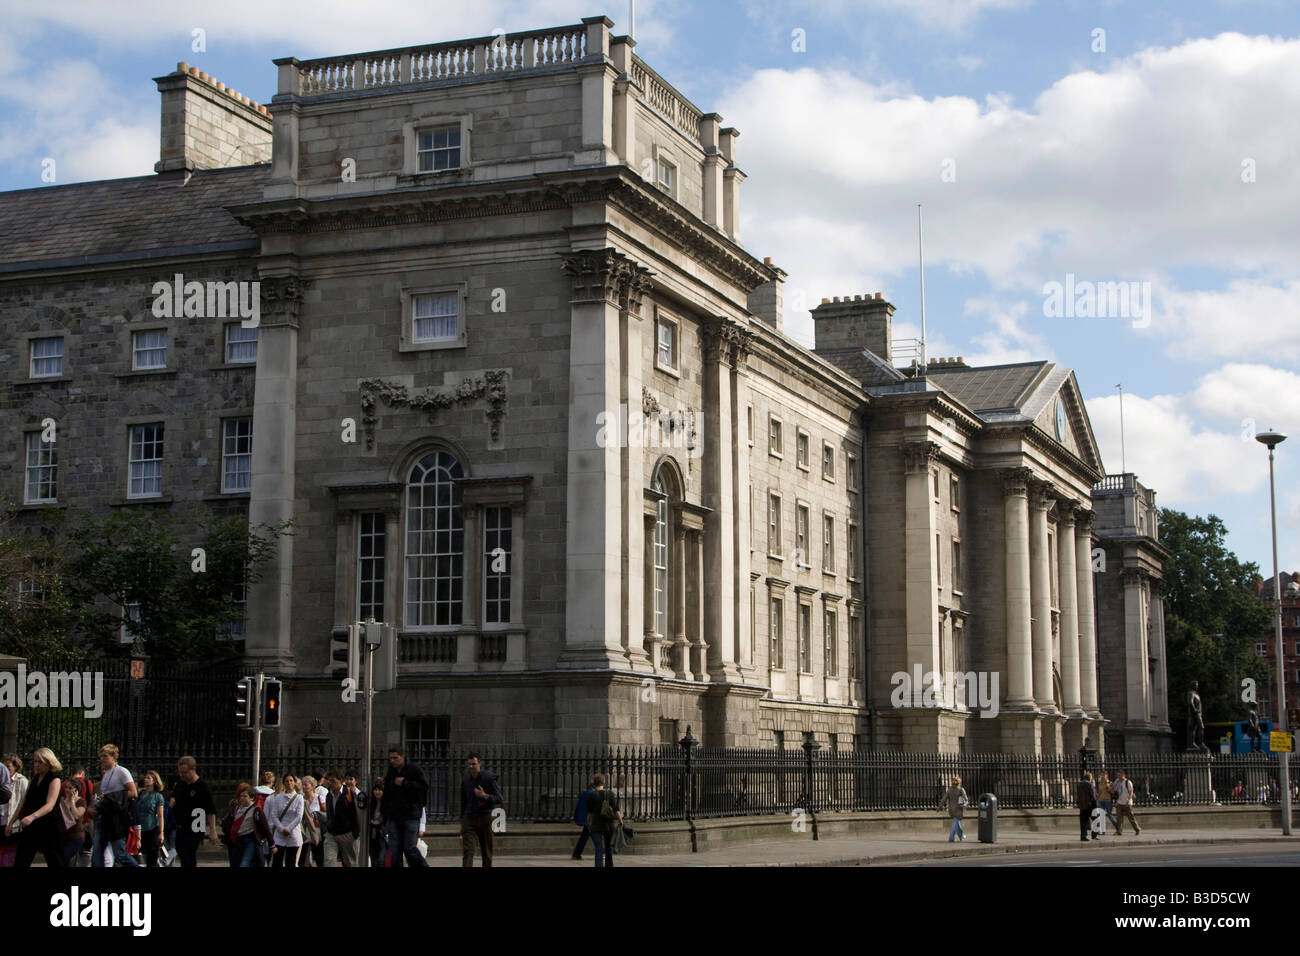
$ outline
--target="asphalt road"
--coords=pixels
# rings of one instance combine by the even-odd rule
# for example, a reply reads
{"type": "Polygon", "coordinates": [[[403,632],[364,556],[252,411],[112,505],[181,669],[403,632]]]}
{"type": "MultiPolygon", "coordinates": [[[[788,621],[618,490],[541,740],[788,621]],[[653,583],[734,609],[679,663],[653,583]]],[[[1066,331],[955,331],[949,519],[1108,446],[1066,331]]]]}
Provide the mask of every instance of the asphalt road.
{"type": "Polygon", "coordinates": [[[1257,867],[1300,866],[1300,844],[1245,843],[1237,845],[1129,845],[1095,842],[1076,851],[1026,851],[1003,855],[925,860],[903,863],[883,863],[875,865],[930,867],[1088,867],[1119,864],[1128,867],[1257,867]]]}

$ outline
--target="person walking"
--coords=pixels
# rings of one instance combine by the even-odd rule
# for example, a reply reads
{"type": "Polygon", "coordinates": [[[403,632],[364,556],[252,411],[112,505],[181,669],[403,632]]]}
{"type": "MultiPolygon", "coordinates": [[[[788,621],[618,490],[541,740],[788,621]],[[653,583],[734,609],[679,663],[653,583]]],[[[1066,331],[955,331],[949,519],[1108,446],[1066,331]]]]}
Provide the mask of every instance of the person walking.
{"type": "MultiPolygon", "coordinates": [[[[1098,796],[1091,771],[1085,771],[1081,779],[1076,786],[1076,805],[1079,811],[1079,817],[1081,841],[1086,842],[1090,839],[1091,819],[1091,814],[1098,804],[1098,796]]],[[[1091,838],[1096,839],[1097,835],[1091,832],[1091,838]]]]}
{"type": "Polygon", "coordinates": [[[62,844],[63,864],[65,868],[75,868],[85,840],[86,834],[86,809],[84,781],[69,777],[61,782],[60,811],[63,830],[62,844]]]}
{"type": "Polygon", "coordinates": [[[181,867],[192,868],[197,866],[197,853],[206,830],[210,844],[219,845],[216,833],[217,820],[215,804],[208,784],[198,776],[196,758],[187,755],[179,759],[177,766],[177,782],[172,791],[171,802],[176,827],[175,846],[181,867]]]}
{"type": "Polygon", "coordinates": [[[471,752],[466,759],[466,774],[462,780],[461,795],[461,813],[462,867],[473,867],[474,842],[479,844],[483,867],[491,867],[493,846],[492,827],[494,809],[504,803],[495,776],[491,771],[482,768],[479,756],[471,752]]]}
{"type": "Polygon", "coordinates": [[[313,774],[304,776],[301,781],[304,811],[301,825],[302,835],[302,845],[297,865],[302,868],[323,866],[323,858],[317,859],[319,855],[317,851],[323,849],[323,829],[325,813],[322,800],[326,792],[323,777],[319,778],[313,774]]]}
{"type": "Polygon", "coordinates": [[[1108,773],[1103,771],[1100,775],[1097,786],[1099,803],[1105,814],[1100,827],[1100,835],[1106,835],[1106,819],[1118,827],[1118,821],[1113,814],[1113,804],[1115,793],[1115,789],[1108,773]]]}
{"type": "Polygon", "coordinates": [[[586,789],[583,790],[578,799],[574,815],[574,824],[582,828],[578,841],[571,855],[572,859],[576,862],[581,862],[583,851],[590,837],[590,830],[587,824],[587,802],[590,795],[594,790],[593,781],[589,779],[586,789]]]}
{"type": "Polygon", "coordinates": [[[325,779],[326,803],[323,858],[325,867],[344,867],[351,868],[357,865],[357,840],[360,834],[360,824],[355,792],[344,786],[338,771],[329,771],[325,779]]]}
{"type": "Polygon", "coordinates": [[[63,767],[49,748],[38,748],[33,755],[33,777],[29,784],[19,816],[16,820],[11,816],[6,833],[20,831],[14,865],[17,869],[30,867],[38,851],[42,853],[48,868],[63,868],[62,842],[63,825],[58,803],[62,792],[60,774],[63,767]]]}
{"type": "Polygon", "coordinates": [[[276,793],[267,799],[263,809],[272,835],[271,868],[295,867],[303,844],[302,828],[304,813],[304,802],[302,794],[298,791],[297,778],[287,773],[281,780],[276,793]]]}
{"type": "Polygon", "coordinates": [[[105,866],[105,849],[111,848],[112,858],[116,866],[139,867],[140,863],[125,852],[125,843],[134,819],[130,802],[138,798],[138,791],[132,775],[117,762],[119,754],[118,748],[111,743],[100,747],[99,757],[102,774],[99,787],[100,795],[91,813],[95,821],[91,863],[93,869],[105,866]]]}
{"type": "Polygon", "coordinates": [[[141,779],[141,790],[136,802],[136,822],[140,829],[141,854],[144,858],[145,866],[150,868],[159,866],[159,853],[165,818],[165,801],[160,774],[151,770],[144,773],[141,779]]]}
{"type": "Polygon", "coordinates": [[[230,868],[259,868],[265,865],[262,847],[269,847],[271,840],[271,831],[263,810],[255,804],[256,791],[248,782],[240,782],[223,823],[223,828],[228,848],[230,868]]]}
{"type": "Polygon", "coordinates": [[[384,778],[376,777],[372,782],[371,795],[367,798],[365,807],[368,821],[370,866],[376,868],[388,866],[388,847],[385,822],[381,810],[381,804],[384,786],[384,778]]]}
{"type": "Polygon", "coordinates": [[[389,767],[384,780],[381,809],[385,822],[390,862],[391,867],[402,867],[404,857],[407,864],[418,867],[427,867],[427,861],[417,848],[421,814],[426,801],[427,782],[421,769],[407,758],[404,749],[394,747],[389,750],[389,767]]]}
{"type": "Polygon", "coordinates": [[[69,781],[80,789],[84,810],[80,823],[84,835],[82,845],[72,861],[68,865],[72,867],[87,868],[91,866],[91,856],[93,849],[94,820],[91,813],[95,800],[95,788],[93,782],[86,776],[84,764],[77,762],[73,766],[69,781]]]}
{"type": "Polygon", "coordinates": [[[1124,770],[1118,770],[1115,786],[1118,811],[1118,820],[1116,824],[1117,835],[1122,835],[1123,819],[1128,818],[1136,835],[1140,835],[1142,831],[1135,818],[1132,809],[1135,795],[1134,786],[1128,778],[1124,770]]]}
{"type": "Polygon", "coordinates": [[[595,852],[595,864],[597,868],[613,866],[613,843],[612,838],[614,829],[622,820],[622,813],[615,793],[606,790],[604,774],[598,773],[592,777],[593,789],[587,800],[587,823],[591,836],[595,852]]]}
{"type": "Polygon", "coordinates": [[[965,837],[961,822],[964,815],[964,809],[968,806],[969,801],[960,776],[953,776],[950,785],[943,795],[941,806],[947,813],[951,820],[948,842],[953,842],[957,839],[964,843],[965,837]]]}
{"type": "Polygon", "coordinates": [[[13,783],[12,774],[6,761],[0,761],[0,867],[7,867],[11,865],[11,858],[12,854],[4,836],[9,816],[9,804],[13,794],[13,783]]]}
{"type": "Polygon", "coordinates": [[[20,817],[29,782],[21,772],[23,765],[21,760],[16,754],[10,753],[4,755],[0,762],[8,773],[10,781],[10,793],[4,806],[0,806],[0,867],[12,867],[20,834],[10,832],[8,825],[20,817]]]}

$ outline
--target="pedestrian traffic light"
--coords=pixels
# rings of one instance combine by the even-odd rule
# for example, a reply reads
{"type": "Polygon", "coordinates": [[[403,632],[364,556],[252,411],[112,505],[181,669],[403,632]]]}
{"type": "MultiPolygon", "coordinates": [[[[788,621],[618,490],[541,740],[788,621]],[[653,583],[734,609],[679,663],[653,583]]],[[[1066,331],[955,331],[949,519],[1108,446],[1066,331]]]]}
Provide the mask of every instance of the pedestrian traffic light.
{"type": "Polygon", "coordinates": [[[359,686],[361,674],[360,657],[360,632],[356,625],[333,628],[331,634],[332,660],[346,665],[332,669],[332,677],[336,680],[351,680],[354,687],[359,686]]]}
{"type": "Polygon", "coordinates": [[[241,728],[247,728],[252,726],[252,692],[253,678],[245,677],[237,681],[235,707],[237,726],[241,728]]]}
{"type": "Polygon", "coordinates": [[[280,726],[281,718],[282,682],[278,679],[265,679],[262,687],[264,704],[262,726],[266,728],[275,728],[280,726]]]}
{"type": "Polygon", "coordinates": [[[397,676],[398,652],[396,628],[390,625],[381,625],[382,641],[376,649],[373,667],[374,688],[376,692],[389,691],[395,688],[397,676]]]}

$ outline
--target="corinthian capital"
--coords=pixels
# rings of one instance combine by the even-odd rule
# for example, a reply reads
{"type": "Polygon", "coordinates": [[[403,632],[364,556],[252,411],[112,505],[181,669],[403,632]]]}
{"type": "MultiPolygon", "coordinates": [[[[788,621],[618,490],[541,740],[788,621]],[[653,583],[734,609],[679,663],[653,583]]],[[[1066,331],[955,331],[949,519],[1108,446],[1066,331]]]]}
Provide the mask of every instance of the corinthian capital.
{"type": "Polygon", "coordinates": [[[269,276],[260,278],[261,310],[260,325],[269,327],[274,326],[290,326],[297,329],[299,322],[299,316],[305,292],[309,282],[300,278],[295,274],[276,276],[269,276]]]}
{"type": "Polygon", "coordinates": [[[905,473],[912,474],[927,472],[931,462],[938,459],[942,446],[935,442],[929,441],[910,441],[904,443],[899,447],[904,459],[905,473]]]}
{"type": "Polygon", "coordinates": [[[571,277],[573,288],[572,302],[604,302],[619,306],[625,283],[635,267],[625,256],[611,248],[598,250],[579,250],[565,254],[562,261],[562,269],[571,277]]]}
{"type": "Polygon", "coordinates": [[[701,323],[699,330],[700,345],[706,362],[716,362],[733,367],[739,364],[748,351],[753,333],[734,322],[725,318],[720,318],[710,322],[701,323]]]}
{"type": "Polygon", "coordinates": [[[1028,493],[1028,488],[1032,475],[1031,469],[1025,467],[1014,467],[1000,470],[999,474],[1002,481],[1004,497],[1026,497],[1028,493]]]}
{"type": "Polygon", "coordinates": [[[1030,504],[1032,508],[1046,511],[1051,506],[1054,499],[1053,487],[1050,481],[1036,478],[1030,478],[1028,487],[1030,504]]]}

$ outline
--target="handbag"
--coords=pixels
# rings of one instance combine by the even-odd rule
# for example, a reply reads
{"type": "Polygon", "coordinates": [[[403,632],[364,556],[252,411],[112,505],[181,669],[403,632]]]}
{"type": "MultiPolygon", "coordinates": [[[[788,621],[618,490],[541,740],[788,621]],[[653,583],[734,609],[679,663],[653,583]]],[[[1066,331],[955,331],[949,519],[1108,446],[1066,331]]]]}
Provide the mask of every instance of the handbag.
{"type": "Polygon", "coordinates": [[[131,826],[126,837],[125,848],[125,853],[129,856],[134,856],[140,854],[141,844],[141,835],[139,826],[131,826]]]}

